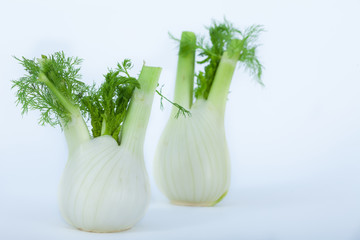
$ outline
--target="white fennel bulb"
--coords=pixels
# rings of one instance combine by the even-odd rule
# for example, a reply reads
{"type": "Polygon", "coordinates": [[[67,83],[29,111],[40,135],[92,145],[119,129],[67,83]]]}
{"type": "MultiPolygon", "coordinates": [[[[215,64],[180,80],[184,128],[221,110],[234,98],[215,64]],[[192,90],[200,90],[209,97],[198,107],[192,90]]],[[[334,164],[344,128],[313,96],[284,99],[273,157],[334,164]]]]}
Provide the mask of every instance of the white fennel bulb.
{"type": "Polygon", "coordinates": [[[130,228],[142,218],[148,206],[150,198],[150,191],[147,174],[145,169],[143,155],[121,146],[110,136],[101,136],[82,144],[69,158],[61,181],[59,198],[61,213],[68,223],[82,230],[98,232],[110,232],[126,230],[130,228]]]}
{"type": "Polygon", "coordinates": [[[20,60],[28,74],[18,80],[14,81],[14,87],[18,88],[17,95],[19,104],[23,104],[23,114],[28,108],[40,110],[41,114],[40,122],[55,125],[59,124],[63,128],[69,151],[68,158],[59,187],[59,202],[61,214],[68,223],[81,230],[93,232],[116,232],[126,230],[133,226],[144,216],[150,200],[150,191],[148,177],[144,164],[144,157],[143,148],[145,135],[155,91],[160,74],[162,68],[143,66],[138,79],[130,76],[129,71],[132,66],[130,60],[126,60],[114,70],[110,70],[105,76],[105,80],[99,87],[86,85],[78,80],[79,65],[81,61],[76,58],[68,58],[60,52],[47,57],[43,56],[37,61],[24,58],[20,60]],[[90,133],[84,119],[88,120],[92,128],[90,133]]]}
{"type": "Polygon", "coordinates": [[[191,32],[183,32],[181,36],[175,90],[174,101],[191,111],[191,116],[187,118],[182,117],[177,119],[173,117],[176,113],[174,109],[160,138],[154,158],[154,173],[156,182],[162,192],[169,198],[172,203],[180,205],[205,206],[213,206],[222,200],[228,192],[230,184],[230,157],[225,135],[224,118],[227,97],[231,81],[238,62],[239,62],[260,80],[262,66],[256,56],[256,47],[254,43],[262,30],[262,26],[253,26],[243,31],[236,30],[230,23],[226,22],[219,24],[215,22],[209,29],[211,44],[205,41],[202,36],[197,43],[195,34],[191,32]],[[197,63],[206,64],[203,71],[199,71],[196,75],[196,89],[193,90],[194,83],[195,55],[198,49],[199,56],[204,58],[197,63]]]}
{"type": "Polygon", "coordinates": [[[230,160],[225,135],[223,120],[220,116],[215,108],[208,101],[200,100],[195,103],[191,109],[191,117],[185,118],[170,118],[159,141],[155,158],[156,159],[154,168],[156,180],[160,188],[174,204],[185,205],[212,206],[227,193],[230,183],[230,160]]]}

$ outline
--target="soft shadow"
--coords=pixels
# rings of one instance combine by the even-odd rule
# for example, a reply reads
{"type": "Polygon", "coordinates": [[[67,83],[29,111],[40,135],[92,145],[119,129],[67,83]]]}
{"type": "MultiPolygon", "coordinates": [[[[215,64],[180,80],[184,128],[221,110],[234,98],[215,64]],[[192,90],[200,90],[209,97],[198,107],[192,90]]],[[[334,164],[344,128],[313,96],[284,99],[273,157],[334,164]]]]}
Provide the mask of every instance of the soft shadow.
{"type": "Polygon", "coordinates": [[[137,224],[134,230],[137,232],[149,232],[170,231],[176,229],[176,230],[189,228],[189,227],[193,228],[199,226],[208,224],[214,221],[218,220],[219,208],[215,207],[196,207],[182,206],[174,205],[168,202],[159,202],[155,203],[151,203],[150,207],[142,221],[137,224]]]}

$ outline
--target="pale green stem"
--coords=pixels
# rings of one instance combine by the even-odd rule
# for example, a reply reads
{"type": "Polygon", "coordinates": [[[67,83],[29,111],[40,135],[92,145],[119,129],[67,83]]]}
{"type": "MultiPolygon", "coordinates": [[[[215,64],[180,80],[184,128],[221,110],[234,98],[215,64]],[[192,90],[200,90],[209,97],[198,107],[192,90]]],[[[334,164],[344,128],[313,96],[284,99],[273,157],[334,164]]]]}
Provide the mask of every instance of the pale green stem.
{"type": "Polygon", "coordinates": [[[39,76],[39,81],[40,81],[46,84],[46,85],[51,91],[54,95],[55,97],[69,113],[73,114],[77,114],[77,108],[66,98],[62,95],[54,85],[46,76],[44,73],[40,73],[39,76]]]}
{"type": "Polygon", "coordinates": [[[143,148],[146,131],[150,115],[153,100],[155,91],[161,72],[161,68],[155,67],[143,66],[138,80],[140,84],[140,89],[135,89],[131,100],[128,112],[125,119],[123,129],[120,138],[120,145],[121,145],[133,150],[135,152],[143,153],[143,148]]]}
{"type": "MultiPolygon", "coordinates": [[[[195,53],[196,49],[196,35],[192,32],[183,32],[181,37],[177,69],[176,83],[175,86],[174,102],[178,104],[187,109],[190,109],[192,104],[193,91],[194,79],[195,53]]],[[[173,114],[177,114],[178,108],[174,106],[173,109],[173,114]]]]}
{"type": "Polygon", "coordinates": [[[100,133],[101,137],[103,135],[111,135],[105,131],[107,130],[106,125],[107,125],[105,120],[104,118],[102,122],[101,135],[100,133]]]}
{"type": "Polygon", "coordinates": [[[227,97],[234,72],[236,68],[237,63],[240,56],[240,40],[235,39],[232,43],[239,47],[235,49],[233,48],[230,53],[229,51],[224,52],[216,72],[214,80],[212,84],[208,98],[208,101],[212,103],[220,112],[220,113],[224,115],[226,105],[227,97]]]}
{"type": "Polygon", "coordinates": [[[55,99],[59,101],[65,109],[69,112],[71,116],[71,120],[67,123],[61,122],[68,147],[69,155],[74,151],[83,143],[90,140],[90,136],[89,131],[85,122],[82,116],[78,107],[73,104],[61,94],[55,86],[48,79],[45,74],[41,73],[39,75],[39,80],[45,83],[50,90],[54,95],[55,99]]]}
{"type": "Polygon", "coordinates": [[[90,140],[91,139],[88,128],[82,116],[81,115],[79,110],[78,109],[78,113],[74,114],[71,115],[71,121],[64,125],[63,126],[64,133],[68,147],[69,155],[73,153],[81,144],[90,140]]]}

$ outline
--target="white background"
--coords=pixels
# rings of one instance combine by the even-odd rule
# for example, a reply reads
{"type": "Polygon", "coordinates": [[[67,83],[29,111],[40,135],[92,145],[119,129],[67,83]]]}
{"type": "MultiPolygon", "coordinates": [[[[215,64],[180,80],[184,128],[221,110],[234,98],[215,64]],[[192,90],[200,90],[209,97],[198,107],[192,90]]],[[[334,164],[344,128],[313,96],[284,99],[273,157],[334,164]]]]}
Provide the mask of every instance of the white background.
{"type": "Polygon", "coordinates": [[[312,240],[355,240],[360,238],[360,1],[259,1],[194,0],[170,1],[75,1],[37,1],[1,0],[0,5],[0,108],[0,239],[181,239],[312,240]],[[66,161],[67,153],[64,137],[58,128],[37,126],[37,111],[21,117],[19,107],[14,106],[15,99],[10,80],[19,78],[25,72],[12,56],[24,56],[31,58],[61,50],[71,55],[85,59],[81,72],[85,82],[101,82],[106,69],[124,58],[132,58],[139,71],[144,59],[148,65],[164,67],[160,82],[165,84],[164,93],[172,98],[176,66],[176,45],[168,36],[168,31],[178,37],[183,29],[205,34],[204,25],[209,25],[212,19],[221,20],[224,16],[237,26],[244,27],[254,24],[263,24],[267,30],[261,37],[260,57],[266,67],[263,78],[266,87],[262,88],[240,70],[233,79],[226,114],[226,130],[232,161],[232,184],[228,196],[214,208],[189,208],[170,205],[154,184],[151,168],[156,143],[169,115],[170,105],[163,113],[159,109],[159,98],[155,97],[145,145],[145,157],[152,186],[152,201],[146,216],[130,231],[113,234],[97,234],[81,232],[67,225],[59,215],[57,204],[57,186],[66,161]]]}

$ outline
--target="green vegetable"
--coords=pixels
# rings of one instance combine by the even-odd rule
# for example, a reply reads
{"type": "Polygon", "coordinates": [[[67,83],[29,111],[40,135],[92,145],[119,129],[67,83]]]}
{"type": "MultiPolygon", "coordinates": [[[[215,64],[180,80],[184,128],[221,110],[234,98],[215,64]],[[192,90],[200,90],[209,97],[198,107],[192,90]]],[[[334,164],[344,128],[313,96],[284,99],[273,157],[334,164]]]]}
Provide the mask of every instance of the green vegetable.
{"type": "MultiPolygon", "coordinates": [[[[262,85],[261,78],[263,67],[256,55],[258,37],[263,30],[263,26],[255,25],[241,31],[225,20],[222,24],[215,22],[209,28],[209,41],[204,37],[197,37],[193,32],[183,32],[181,36],[179,51],[175,90],[174,101],[191,111],[191,117],[178,119],[170,118],[159,141],[155,156],[154,168],[156,181],[160,189],[173,203],[183,205],[212,206],[221,201],[228,191],[230,180],[230,159],[224,131],[224,116],[228,92],[237,65],[244,68],[262,85]],[[199,59],[197,63],[204,68],[197,73],[194,72],[196,52],[199,59]],[[196,83],[194,88],[194,78],[196,83]]],[[[175,108],[171,115],[175,115],[175,108]]]]}
{"type": "Polygon", "coordinates": [[[40,110],[40,124],[58,125],[63,129],[69,149],[69,158],[61,180],[59,197],[61,213],[68,223],[82,230],[97,232],[111,232],[129,229],[144,215],[150,200],[150,190],[147,175],[144,164],[143,147],[145,134],[150,114],[153,98],[160,74],[162,68],[143,66],[138,79],[131,76],[129,72],[132,67],[130,60],[126,59],[113,70],[104,75],[105,80],[98,88],[94,85],[90,86],[80,81],[80,65],[82,60],[78,58],[66,57],[63,52],[57,52],[52,55],[44,56],[38,59],[16,58],[24,66],[26,74],[18,80],[13,81],[13,86],[16,90],[17,104],[21,105],[23,114],[31,110],[40,110]],[[88,129],[87,122],[91,124],[91,135],[88,129]]]}

